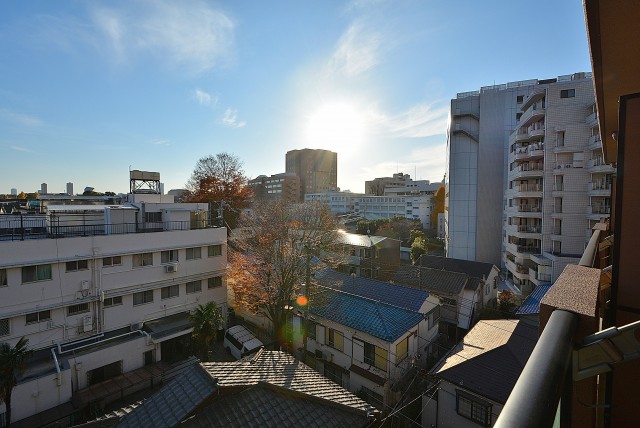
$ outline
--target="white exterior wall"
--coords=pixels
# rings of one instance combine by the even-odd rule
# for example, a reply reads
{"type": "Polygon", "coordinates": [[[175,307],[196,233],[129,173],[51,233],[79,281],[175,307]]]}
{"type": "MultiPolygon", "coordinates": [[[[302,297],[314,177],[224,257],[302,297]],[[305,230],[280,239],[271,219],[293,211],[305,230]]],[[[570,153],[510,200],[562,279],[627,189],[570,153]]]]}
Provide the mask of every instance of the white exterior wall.
{"type": "MultiPolygon", "coordinates": [[[[480,426],[479,424],[458,414],[456,407],[456,390],[456,386],[446,381],[441,381],[436,392],[437,396],[423,395],[422,400],[422,405],[424,409],[422,416],[422,426],[427,427],[434,426],[440,428],[476,428],[480,426]]],[[[482,400],[492,403],[491,412],[491,426],[493,426],[503,407],[501,404],[482,398],[482,400]]]]}

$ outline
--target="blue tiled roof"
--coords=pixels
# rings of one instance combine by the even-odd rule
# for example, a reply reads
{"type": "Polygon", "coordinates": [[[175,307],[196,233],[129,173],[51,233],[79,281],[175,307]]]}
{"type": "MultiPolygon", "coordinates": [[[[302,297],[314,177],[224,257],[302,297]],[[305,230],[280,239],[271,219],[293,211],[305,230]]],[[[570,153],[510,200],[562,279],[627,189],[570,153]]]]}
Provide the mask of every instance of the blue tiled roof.
{"type": "Polygon", "coordinates": [[[516,315],[529,315],[538,314],[540,309],[540,303],[543,297],[544,297],[551,287],[551,283],[546,285],[540,285],[536,287],[532,293],[528,296],[520,307],[516,312],[516,315]]]}
{"type": "Polygon", "coordinates": [[[327,269],[320,272],[317,276],[318,282],[322,285],[370,299],[377,300],[384,303],[395,306],[408,309],[412,311],[419,311],[425,301],[429,295],[428,291],[403,286],[389,283],[382,281],[361,277],[355,277],[332,270],[327,269]]]}
{"type": "Polygon", "coordinates": [[[311,313],[389,342],[394,342],[416,325],[423,319],[423,315],[418,312],[394,306],[378,301],[336,290],[328,288],[322,288],[312,296],[310,308],[311,313]]]}

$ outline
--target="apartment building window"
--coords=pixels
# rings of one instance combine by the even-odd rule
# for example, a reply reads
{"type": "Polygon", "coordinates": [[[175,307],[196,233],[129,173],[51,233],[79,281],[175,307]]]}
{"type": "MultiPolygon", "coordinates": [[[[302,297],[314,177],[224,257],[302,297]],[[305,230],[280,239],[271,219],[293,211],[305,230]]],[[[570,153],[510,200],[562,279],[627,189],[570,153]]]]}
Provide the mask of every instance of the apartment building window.
{"type": "Polygon", "coordinates": [[[387,370],[387,351],[384,349],[368,343],[364,341],[364,363],[374,366],[379,369],[385,371],[387,370]]]}
{"type": "Polygon", "coordinates": [[[427,316],[428,320],[428,328],[431,329],[438,326],[439,321],[440,317],[440,307],[436,306],[433,310],[429,312],[427,316]]]}
{"type": "Polygon", "coordinates": [[[222,277],[210,277],[212,278],[208,278],[208,289],[217,288],[222,286],[223,284],[222,277]]]}
{"type": "Polygon", "coordinates": [[[567,89],[565,90],[561,90],[560,93],[560,98],[570,98],[575,97],[575,89],[567,89]]]}
{"type": "Polygon", "coordinates": [[[458,414],[464,417],[484,426],[491,426],[491,404],[477,398],[461,390],[456,390],[456,409],[458,414]]]}
{"type": "Polygon", "coordinates": [[[200,259],[201,257],[201,247],[192,247],[186,249],[186,259],[189,260],[200,259]]]}
{"type": "Polygon", "coordinates": [[[133,295],[133,306],[136,306],[151,303],[153,302],[153,290],[147,290],[147,291],[135,293],[133,295]]]}
{"type": "Polygon", "coordinates": [[[524,95],[517,95],[517,96],[516,100],[517,104],[522,104],[524,99],[524,95]]]}
{"type": "Polygon", "coordinates": [[[161,300],[177,297],[179,296],[179,285],[173,285],[161,288],[161,300]]]}
{"type": "Polygon", "coordinates": [[[122,263],[122,257],[120,256],[113,256],[111,257],[104,257],[103,260],[103,267],[108,267],[121,265],[122,263]]]}
{"type": "Polygon", "coordinates": [[[37,281],[52,280],[52,271],[51,264],[44,264],[38,265],[26,266],[22,267],[22,283],[37,282],[37,281]]]}
{"type": "Polygon", "coordinates": [[[123,304],[122,296],[115,296],[117,297],[105,298],[103,303],[104,307],[109,307],[121,305],[123,304]]]}
{"type": "Polygon", "coordinates": [[[8,285],[8,281],[7,270],[5,269],[0,269],[0,286],[6,286],[8,285]]]}
{"type": "Polygon", "coordinates": [[[134,268],[147,266],[152,266],[153,264],[153,253],[141,253],[139,254],[134,254],[133,257],[133,266],[134,268]]]}
{"type": "Polygon", "coordinates": [[[70,315],[75,315],[89,312],[89,304],[87,303],[81,303],[83,304],[79,304],[68,306],[67,309],[67,315],[72,316],[70,315]]]}
{"type": "Polygon", "coordinates": [[[88,260],[84,259],[86,260],[78,260],[66,262],[66,272],[71,272],[84,270],[88,270],[88,260]]]}
{"type": "Polygon", "coordinates": [[[344,335],[340,332],[330,328],[325,328],[325,343],[331,347],[340,351],[344,351],[344,335]]]}
{"type": "Polygon", "coordinates": [[[210,245],[212,246],[208,246],[208,255],[209,257],[220,256],[222,255],[222,245],[210,245]]]}
{"type": "Polygon", "coordinates": [[[41,322],[51,320],[51,315],[50,310],[45,310],[47,311],[42,311],[31,313],[26,315],[26,324],[38,323],[41,322]]]}
{"type": "Polygon", "coordinates": [[[186,287],[186,293],[188,294],[200,292],[202,288],[200,279],[199,281],[195,281],[187,282],[186,287]]]}
{"type": "Polygon", "coordinates": [[[167,250],[161,252],[161,262],[162,264],[166,264],[172,262],[178,262],[178,250],[167,250]]]}
{"type": "Polygon", "coordinates": [[[396,345],[396,363],[398,363],[405,359],[408,354],[408,344],[409,336],[408,336],[396,345]]]}
{"type": "Polygon", "coordinates": [[[11,319],[8,318],[4,319],[0,319],[0,336],[6,336],[10,334],[10,320],[11,319]]]}

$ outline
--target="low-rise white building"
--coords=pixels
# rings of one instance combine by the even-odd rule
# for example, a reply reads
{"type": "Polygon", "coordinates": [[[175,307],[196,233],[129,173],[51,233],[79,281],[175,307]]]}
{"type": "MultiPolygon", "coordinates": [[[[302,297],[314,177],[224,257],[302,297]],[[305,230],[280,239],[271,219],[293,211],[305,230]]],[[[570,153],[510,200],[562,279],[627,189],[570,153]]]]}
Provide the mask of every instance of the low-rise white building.
{"type": "MultiPolygon", "coordinates": [[[[34,353],[13,392],[12,407],[12,423],[60,405],[63,417],[82,410],[68,403],[85,389],[103,381],[160,361],[172,361],[188,354],[191,327],[188,314],[199,305],[212,301],[226,314],[226,228],[209,227],[207,204],[154,203],[162,195],[150,194],[135,194],[135,201],[116,205],[64,205],[64,199],[46,207],[45,213],[30,215],[0,214],[0,340],[12,346],[23,336],[29,339],[28,346],[34,353]]],[[[4,416],[5,406],[3,402],[0,406],[0,423],[4,416]]]]}

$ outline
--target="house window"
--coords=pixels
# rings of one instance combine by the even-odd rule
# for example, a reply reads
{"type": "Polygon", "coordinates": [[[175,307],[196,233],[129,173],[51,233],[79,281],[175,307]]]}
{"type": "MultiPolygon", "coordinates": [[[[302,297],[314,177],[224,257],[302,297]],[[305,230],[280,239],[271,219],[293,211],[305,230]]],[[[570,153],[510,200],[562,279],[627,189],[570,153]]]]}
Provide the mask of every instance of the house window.
{"type": "Polygon", "coordinates": [[[45,310],[47,311],[43,311],[31,313],[26,315],[26,324],[38,323],[44,321],[50,320],[51,319],[51,315],[49,310],[45,310]]]}
{"type": "Polygon", "coordinates": [[[173,285],[161,288],[161,300],[177,297],[179,296],[179,285],[173,285]]]}
{"type": "Polygon", "coordinates": [[[398,363],[404,359],[408,354],[408,341],[409,337],[408,336],[396,345],[396,362],[398,363]]]}
{"type": "Polygon", "coordinates": [[[575,89],[568,89],[566,90],[561,90],[560,93],[560,98],[570,98],[575,97],[575,89]]]}
{"type": "Polygon", "coordinates": [[[151,266],[153,265],[153,253],[142,253],[140,254],[134,254],[133,257],[133,267],[136,268],[136,267],[151,266]]]}
{"type": "Polygon", "coordinates": [[[432,311],[428,313],[428,328],[431,329],[438,326],[438,324],[440,317],[440,307],[436,306],[432,311]]]}
{"type": "Polygon", "coordinates": [[[483,400],[479,400],[477,397],[460,390],[456,390],[456,409],[458,414],[464,417],[482,425],[487,426],[491,426],[491,405],[483,400]]]}
{"type": "Polygon", "coordinates": [[[22,283],[37,282],[37,281],[50,280],[52,279],[52,269],[50,264],[44,264],[40,265],[26,266],[22,267],[22,283]]]}
{"type": "Polygon", "coordinates": [[[5,269],[0,269],[0,286],[7,286],[8,284],[7,270],[5,269]]]}
{"type": "Polygon", "coordinates": [[[187,282],[186,287],[186,293],[189,294],[193,293],[200,292],[202,288],[201,285],[201,281],[197,280],[199,281],[195,281],[187,282]]]}
{"type": "Polygon", "coordinates": [[[145,221],[148,222],[162,222],[162,212],[145,212],[145,221]]]}
{"type": "Polygon", "coordinates": [[[208,278],[208,289],[217,288],[222,286],[222,277],[210,277],[212,278],[208,278]]]}
{"type": "Polygon", "coordinates": [[[186,248],[186,259],[189,260],[200,259],[201,257],[201,247],[194,247],[190,248],[186,248]]]}
{"type": "Polygon", "coordinates": [[[0,319],[0,336],[6,336],[10,334],[10,327],[9,318],[5,318],[7,319],[0,319]]]}
{"type": "Polygon", "coordinates": [[[161,252],[161,262],[162,264],[166,264],[172,262],[178,262],[178,250],[167,250],[161,252]]]}
{"type": "Polygon", "coordinates": [[[212,246],[208,246],[208,255],[209,257],[220,256],[222,255],[222,245],[210,245],[212,246]]]}
{"type": "Polygon", "coordinates": [[[107,257],[103,258],[103,267],[108,267],[120,265],[122,264],[122,260],[121,256],[113,256],[111,257],[107,257]]]}
{"type": "Polygon", "coordinates": [[[331,347],[340,351],[344,351],[344,337],[342,333],[328,327],[325,331],[325,343],[331,347]]]}
{"type": "Polygon", "coordinates": [[[105,298],[103,303],[105,307],[109,307],[113,306],[122,305],[123,301],[122,300],[122,296],[116,296],[118,297],[105,298]]]}
{"type": "Polygon", "coordinates": [[[89,304],[87,303],[81,303],[83,304],[79,304],[68,306],[67,309],[67,314],[70,316],[89,312],[89,304]]]}
{"type": "Polygon", "coordinates": [[[135,293],[133,295],[133,306],[141,305],[154,302],[153,301],[153,290],[149,290],[147,291],[135,293]]]}
{"type": "Polygon", "coordinates": [[[368,343],[364,341],[364,363],[374,366],[379,369],[385,371],[387,370],[387,351],[384,349],[368,343]]]}
{"type": "Polygon", "coordinates": [[[78,260],[67,262],[66,263],[66,272],[71,272],[83,270],[87,270],[88,268],[88,260],[84,259],[86,260],[78,260]]]}
{"type": "Polygon", "coordinates": [[[309,339],[316,340],[317,324],[314,322],[308,319],[307,324],[307,338],[309,339]]]}

